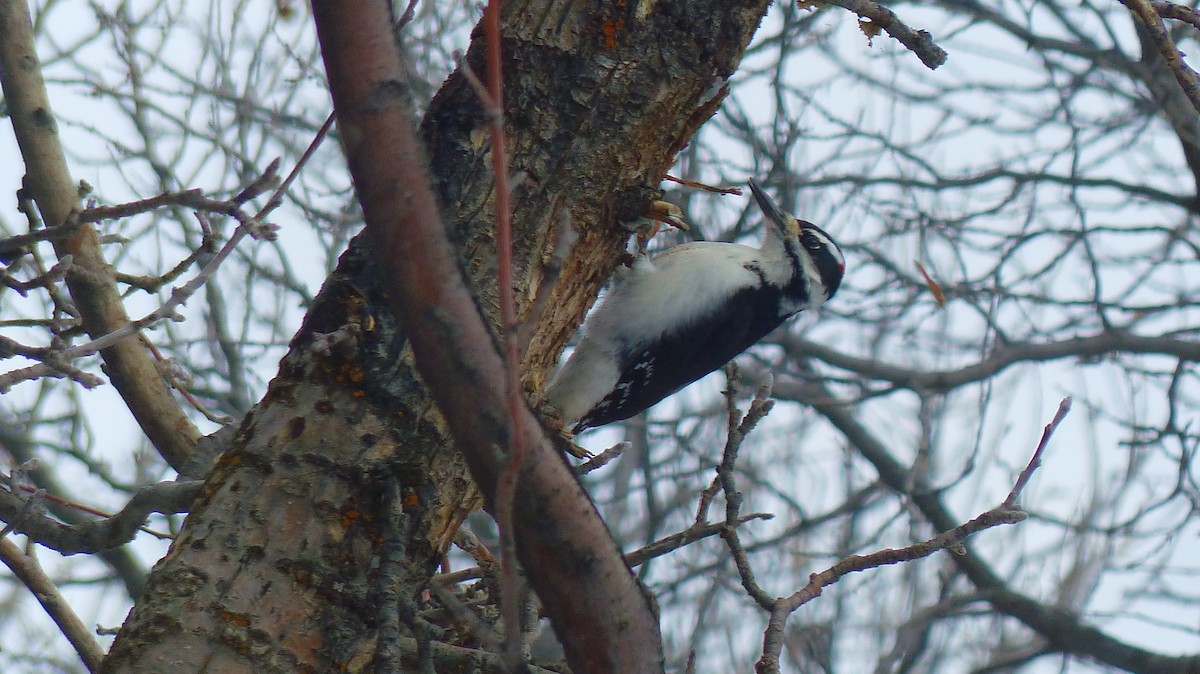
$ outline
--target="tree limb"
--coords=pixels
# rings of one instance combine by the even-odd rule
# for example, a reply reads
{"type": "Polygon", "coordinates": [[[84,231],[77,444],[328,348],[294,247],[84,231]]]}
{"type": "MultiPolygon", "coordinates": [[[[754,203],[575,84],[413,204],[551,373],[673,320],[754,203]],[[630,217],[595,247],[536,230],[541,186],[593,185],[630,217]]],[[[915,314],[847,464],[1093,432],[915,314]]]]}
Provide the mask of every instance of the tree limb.
{"type": "Polygon", "coordinates": [[[8,523],[12,530],[64,555],[87,553],[114,548],[131,540],[151,512],[173,514],[187,511],[201,487],[201,481],[165,482],[144,487],[137,492],[119,513],[108,518],[71,525],[59,521],[27,507],[31,498],[6,489],[0,489],[0,520],[8,523]]]}
{"type": "MultiPolygon", "coordinates": [[[[901,388],[939,392],[949,391],[967,384],[987,379],[1014,365],[1030,362],[1042,362],[1067,358],[1091,359],[1118,352],[1169,356],[1191,362],[1200,361],[1200,343],[1167,335],[1143,336],[1120,330],[1111,330],[1090,335],[1043,343],[1023,342],[999,344],[979,362],[951,370],[934,371],[898,366],[872,359],[853,356],[795,334],[784,335],[778,342],[791,352],[813,357],[839,368],[873,379],[884,381],[901,388]]],[[[790,380],[776,382],[775,391],[778,396],[790,399],[801,393],[803,386],[790,380]]]]}
{"type": "Polygon", "coordinates": [[[407,328],[418,367],[445,417],[456,420],[449,428],[488,504],[495,507],[496,481],[506,460],[500,449],[520,442],[528,453],[513,503],[518,555],[525,567],[539,571],[529,578],[563,642],[568,661],[575,672],[662,672],[663,661],[657,616],[646,594],[630,573],[598,513],[529,410],[521,409],[524,437],[513,437],[506,404],[504,367],[494,339],[473,302],[445,233],[424,168],[423,153],[413,131],[401,62],[383,3],[314,1],[314,16],[345,150],[358,195],[396,311],[407,328]]]}
{"type": "Polygon", "coordinates": [[[34,595],[70,642],[90,672],[98,672],[104,658],[104,652],[68,602],[59,592],[53,581],[46,575],[34,558],[26,554],[6,538],[0,538],[0,559],[13,573],[34,595]]]}

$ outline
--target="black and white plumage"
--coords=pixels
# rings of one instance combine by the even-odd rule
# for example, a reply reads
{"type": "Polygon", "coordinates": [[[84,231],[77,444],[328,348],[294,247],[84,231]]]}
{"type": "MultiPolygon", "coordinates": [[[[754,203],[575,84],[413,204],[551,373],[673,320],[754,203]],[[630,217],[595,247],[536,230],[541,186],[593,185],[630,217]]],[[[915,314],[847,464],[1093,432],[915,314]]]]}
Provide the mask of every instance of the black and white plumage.
{"type": "Polygon", "coordinates": [[[676,246],[652,258],[642,255],[618,278],[612,290],[585,323],[578,346],[547,387],[545,399],[560,415],[566,427],[576,432],[631,417],[727,363],[799,311],[816,308],[834,295],[844,275],[844,258],[836,243],[819,227],[783,212],[753,179],[749,185],[768,222],[762,248],[720,242],[695,242],[676,246]]]}

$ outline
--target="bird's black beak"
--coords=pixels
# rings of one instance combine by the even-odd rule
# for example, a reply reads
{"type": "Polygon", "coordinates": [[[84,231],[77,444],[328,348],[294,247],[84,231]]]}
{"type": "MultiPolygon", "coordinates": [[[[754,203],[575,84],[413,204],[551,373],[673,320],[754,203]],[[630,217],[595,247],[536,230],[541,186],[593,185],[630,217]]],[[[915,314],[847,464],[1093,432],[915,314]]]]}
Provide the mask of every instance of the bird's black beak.
{"type": "Polygon", "coordinates": [[[783,211],[776,203],[762,188],[755,179],[749,179],[749,185],[758,204],[766,217],[777,229],[780,233],[793,235],[797,234],[798,226],[794,225],[795,219],[789,214],[783,211]]]}

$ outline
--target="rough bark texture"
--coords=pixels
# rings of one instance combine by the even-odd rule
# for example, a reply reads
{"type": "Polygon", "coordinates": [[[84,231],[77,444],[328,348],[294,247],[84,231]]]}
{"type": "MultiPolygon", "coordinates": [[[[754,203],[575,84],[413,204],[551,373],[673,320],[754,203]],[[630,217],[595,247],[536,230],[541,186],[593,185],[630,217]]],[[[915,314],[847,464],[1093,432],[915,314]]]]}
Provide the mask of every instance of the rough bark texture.
{"type": "MultiPolygon", "coordinates": [[[[413,130],[402,61],[383,6],[372,0],[314,0],[313,7],[325,66],[347,160],[381,273],[397,316],[406,327],[417,366],[466,461],[490,511],[513,537],[515,554],[562,643],[567,661],[576,674],[663,673],[663,652],[656,608],[630,570],[594,505],[535,418],[510,386],[506,365],[459,268],[456,252],[441,222],[426,170],[423,151],[413,130]],[[374,141],[382,136],[393,141],[385,145],[374,141]]],[[[390,672],[402,659],[393,639],[384,640],[376,667],[390,672]]],[[[509,601],[520,601],[514,575],[498,593],[509,601]]],[[[506,628],[519,622],[519,607],[516,615],[507,610],[506,628]]],[[[498,30],[498,21],[487,32],[489,42],[498,30]]],[[[500,313],[513,321],[509,308],[500,313]]]]}
{"type": "MultiPolygon", "coordinates": [[[[380,604],[375,582],[390,520],[385,514],[389,496],[398,484],[407,517],[400,596],[417,597],[462,516],[478,505],[478,495],[415,368],[403,333],[392,318],[365,239],[360,235],[344,255],[307,317],[266,396],[242,423],[232,447],[219,461],[172,551],[160,562],[106,661],[105,672],[357,671],[374,662],[380,604]]],[[[621,252],[626,235],[616,224],[639,216],[675,154],[719,105],[721,83],[733,72],[766,3],[530,3],[505,5],[506,122],[514,174],[523,177],[514,194],[515,277],[523,307],[527,306],[554,228],[566,217],[581,234],[527,357],[527,373],[535,383],[547,373],[621,252]]],[[[464,77],[457,73],[450,77],[428,109],[422,133],[452,239],[485,314],[496,323],[490,176],[483,111],[464,77]]],[[[467,57],[476,73],[485,72],[478,34],[467,57]]],[[[570,513],[548,513],[545,517],[569,519],[570,513]]]]}

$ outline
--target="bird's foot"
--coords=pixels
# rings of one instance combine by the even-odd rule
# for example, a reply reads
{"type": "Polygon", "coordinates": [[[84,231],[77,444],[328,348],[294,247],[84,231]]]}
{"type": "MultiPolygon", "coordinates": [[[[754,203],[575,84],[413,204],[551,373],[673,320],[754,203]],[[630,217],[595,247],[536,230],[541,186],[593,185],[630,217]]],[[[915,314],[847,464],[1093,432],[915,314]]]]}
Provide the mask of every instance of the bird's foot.
{"type": "Polygon", "coordinates": [[[575,457],[581,459],[589,459],[593,457],[592,453],[575,442],[573,433],[566,429],[560,412],[552,406],[544,403],[535,407],[538,411],[544,427],[550,432],[551,438],[560,448],[575,457]]]}

